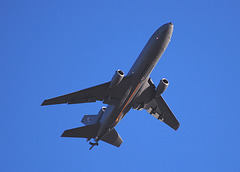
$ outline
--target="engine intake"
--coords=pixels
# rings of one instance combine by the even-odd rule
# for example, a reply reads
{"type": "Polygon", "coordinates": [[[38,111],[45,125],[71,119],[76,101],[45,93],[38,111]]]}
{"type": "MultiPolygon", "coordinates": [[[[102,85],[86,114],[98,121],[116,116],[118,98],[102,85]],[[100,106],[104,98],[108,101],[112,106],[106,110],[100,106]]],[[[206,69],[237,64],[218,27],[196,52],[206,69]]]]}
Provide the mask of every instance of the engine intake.
{"type": "Polygon", "coordinates": [[[120,70],[117,70],[112,78],[112,79],[110,83],[110,87],[109,85],[110,88],[116,86],[120,83],[124,76],[124,72],[120,70]]]}
{"type": "Polygon", "coordinates": [[[164,79],[161,79],[159,84],[157,88],[156,95],[156,97],[160,96],[167,88],[169,84],[169,81],[167,79],[163,78],[164,79]]]}

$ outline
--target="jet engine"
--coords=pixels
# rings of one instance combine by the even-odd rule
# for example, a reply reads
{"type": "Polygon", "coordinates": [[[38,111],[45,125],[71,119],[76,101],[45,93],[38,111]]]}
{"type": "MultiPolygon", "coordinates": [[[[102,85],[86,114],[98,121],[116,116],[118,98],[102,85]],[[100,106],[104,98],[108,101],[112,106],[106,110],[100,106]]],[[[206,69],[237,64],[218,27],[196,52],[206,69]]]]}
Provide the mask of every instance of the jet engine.
{"type": "Polygon", "coordinates": [[[112,79],[110,83],[110,87],[109,85],[110,88],[116,86],[120,83],[124,76],[124,72],[120,70],[117,70],[112,78],[112,79]]]}
{"type": "Polygon", "coordinates": [[[96,122],[99,122],[102,116],[106,109],[106,107],[102,107],[98,113],[97,117],[96,122]]]}
{"type": "Polygon", "coordinates": [[[159,85],[157,86],[156,97],[161,95],[167,88],[169,84],[169,81],[167,79],[163,78],[162,80],[161,78],[159,85]]]}

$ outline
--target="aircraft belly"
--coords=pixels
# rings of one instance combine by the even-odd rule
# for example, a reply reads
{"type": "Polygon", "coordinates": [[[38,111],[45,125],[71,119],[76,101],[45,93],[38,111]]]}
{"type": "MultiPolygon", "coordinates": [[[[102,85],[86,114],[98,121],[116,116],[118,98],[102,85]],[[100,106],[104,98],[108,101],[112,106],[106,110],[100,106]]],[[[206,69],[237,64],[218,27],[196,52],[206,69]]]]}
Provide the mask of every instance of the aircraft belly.
{"type": "Polygon", "coordinates": [[[114,127],[118,124],[125,115],[132,107],[132,102],[134,99],[140,88],[141,88],[142,82],[139,83],[135,81],[132,82],[128,84],[130,84],[128,89],[127,90],[123,100],[116,106],[112,105],[108,105],[99,122],[100,124],[99,130],[97,136],[100,137],[101,137],[111,130],[114,127]]]}

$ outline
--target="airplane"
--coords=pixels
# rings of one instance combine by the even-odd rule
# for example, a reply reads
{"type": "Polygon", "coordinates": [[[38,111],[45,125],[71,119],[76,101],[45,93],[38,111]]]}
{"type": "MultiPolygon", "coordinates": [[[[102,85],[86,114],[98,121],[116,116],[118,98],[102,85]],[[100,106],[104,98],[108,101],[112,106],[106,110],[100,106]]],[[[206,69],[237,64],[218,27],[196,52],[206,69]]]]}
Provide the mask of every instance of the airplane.
{"type": "Polygon", "coordinates": [[[97,115],[85,115],[81,121],[85,126],[71,129],[64,131],[61,137],[69,137],[86,138],[91,146],[89,150],[96,146],[100,140],[115,146],[119,148],[123,141],[123,140],[114,128],[131,109],[141,110],[145,109],[150,114],[159,120],[163,122],[175,130],[179,128],[180,124],[170,109],[161,95],[167,88],[170,82],[165,78],[161,79],[157,87],[154,84],[150,77],[150,74],[170,42],[173,30],[173,23],[170,22],[163,25],[155,31],[149,40],[126,76],[124,76],[124,72],[120,70],[117,70],[110,81],[96,86],[92,87],[68,94],[49,99],[44,100],[41,106],[46,105],[62,104],[65,103],[69,104],[86,103],[99,101],[103,101],[103,103],[109,105],[106,107],[102,107],[97,115]]]}

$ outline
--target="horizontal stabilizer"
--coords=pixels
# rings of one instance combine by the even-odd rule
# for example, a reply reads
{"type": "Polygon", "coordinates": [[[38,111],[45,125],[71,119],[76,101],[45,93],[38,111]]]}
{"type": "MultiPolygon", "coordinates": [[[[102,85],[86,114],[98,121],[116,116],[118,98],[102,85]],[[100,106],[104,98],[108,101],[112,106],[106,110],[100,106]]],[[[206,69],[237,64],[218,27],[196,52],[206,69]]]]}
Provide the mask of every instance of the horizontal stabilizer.
{"type": "Polygon", "coordinates": [[[62,133],[61,137],[71,137],[86,138],[90,139],[95,137],[97,133],[97,131],[99,127],[99,125],[97,124],[93,125],[90,125],[82,127],[75,128],[67,130],[65,130],[63,134],[62,133]]]}
{"type": "Polygon", "coordinates": [[[121,145],[123,141],[122,139],[114,128],[108,133],[108,134],[101,139],[99,139],[105,142],[113,145],[117,147],[121,147],[119,146],[121,145]]]}
{"type": "Polygon", "coordinates": [[[98,119],[98,115],[86,115],[82,118],[81,122],[85,125],[92,125],[97,123],[98,119]]]}

